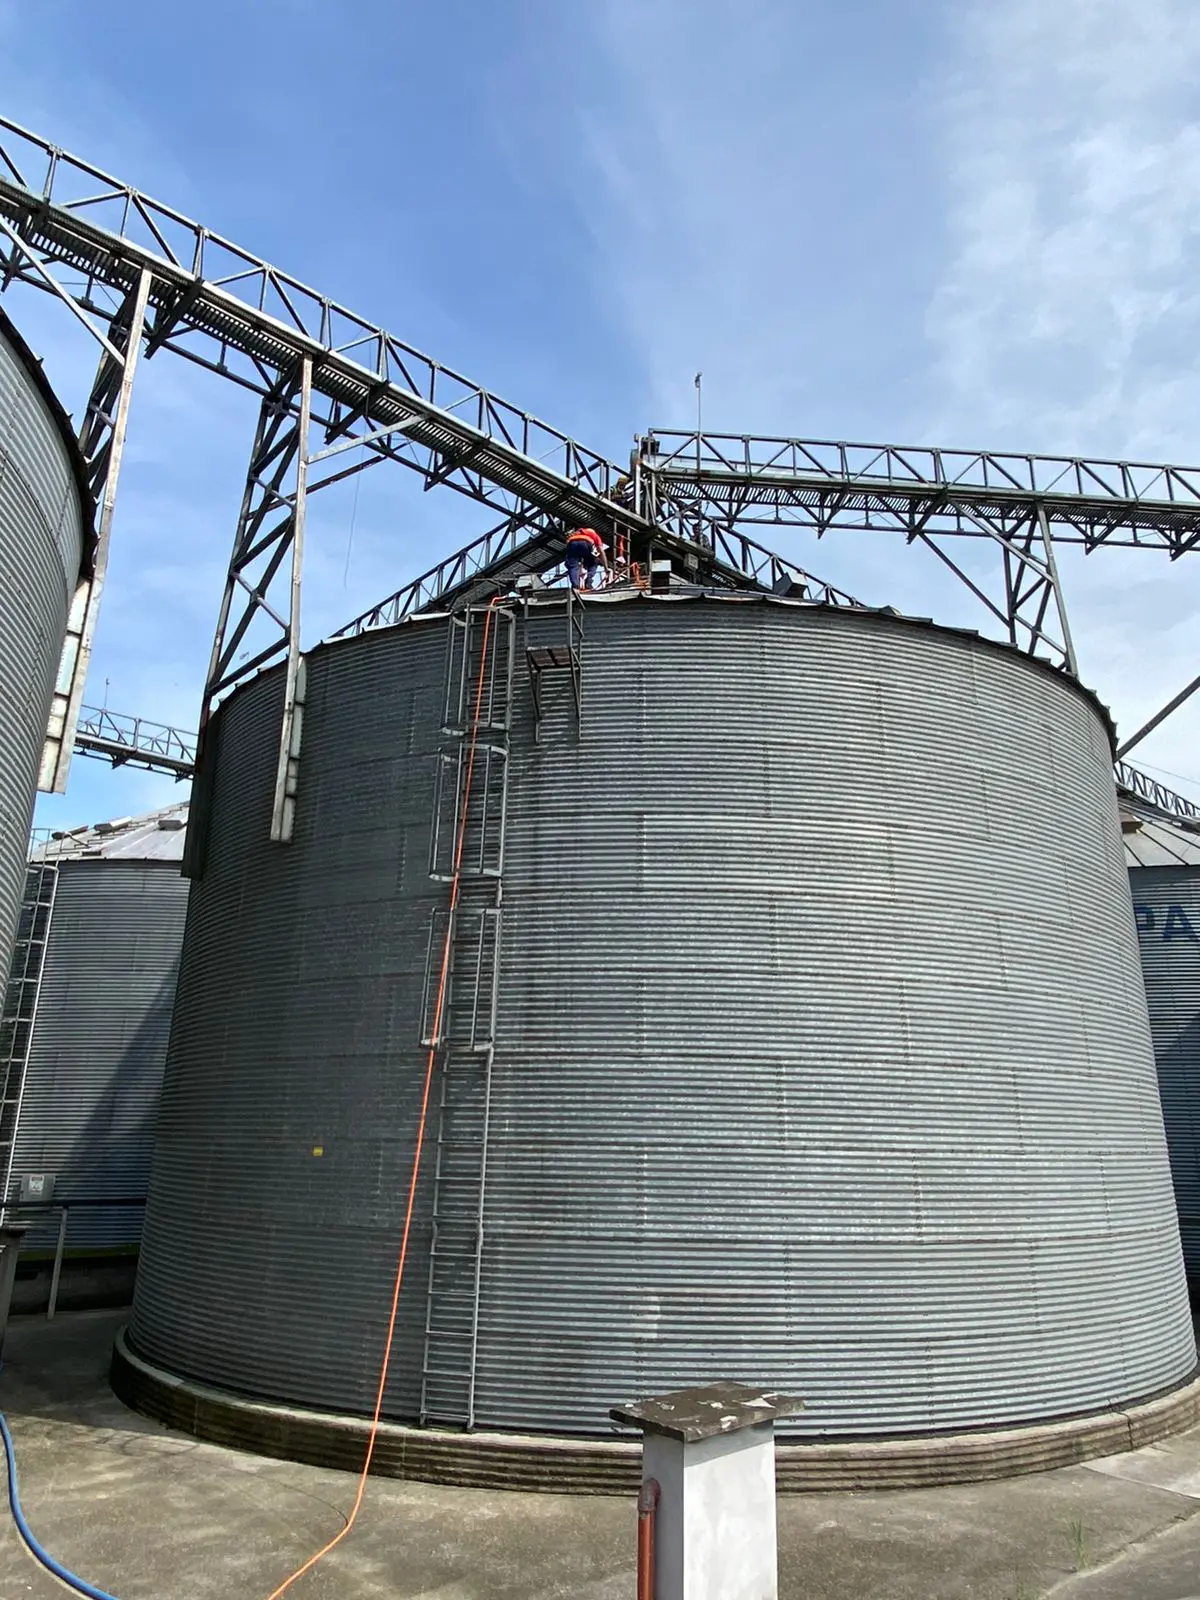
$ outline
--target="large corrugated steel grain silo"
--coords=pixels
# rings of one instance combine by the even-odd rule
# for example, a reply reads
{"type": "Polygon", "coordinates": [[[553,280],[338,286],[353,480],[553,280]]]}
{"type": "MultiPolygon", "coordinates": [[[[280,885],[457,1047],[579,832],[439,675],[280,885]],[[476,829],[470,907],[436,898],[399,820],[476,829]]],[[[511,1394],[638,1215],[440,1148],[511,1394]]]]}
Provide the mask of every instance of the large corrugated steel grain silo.
{"type": "Polygon", "coordinates": [[[83,482],[81,459],[70,426],[38,363],[5,315],[0,312],[0,972],[7,972],[24,879],[25,859],[40,759],[70,608],[83,560],[89,557],[90,500],[83,482]]]}
{"type": "Polygon", "coordinates": [[[1170,818],[1128,796],[1123,805],[1124,836],[1174,1185],[1186,1268],[1193,1283],[1200,1281],[1200,825],[1188,819],[1170,818]]]}
{"type": "MultiPolygon", "coordinates": [[[[586,602],[579,738],[562,596],[494,614],[449,1008],[386,1408],[388,1417],[511,1430],[604,1433],[613,1402],[723,1375],[803,1394],[802,1436],[854,1437],[1028,1422],[1125,1404],[1183,1382],[1196,1363],[1113,783],[1110,726],[1092,697],[1060,672],[979,638],[901,619],[763,599],[613,594],[586,602]]],[[[476,689],[455,679],[457,625],[436,616],[321,648],[310,655],[294,842],[268,842],[283,684],[270,672],[227,700],[210,730],[205,874],[193,886],[130,1338],[150,1363],[229,1390],[362,1414],[373,1400],[421,1096],[462,764],[462,704],[476,689]]]]}

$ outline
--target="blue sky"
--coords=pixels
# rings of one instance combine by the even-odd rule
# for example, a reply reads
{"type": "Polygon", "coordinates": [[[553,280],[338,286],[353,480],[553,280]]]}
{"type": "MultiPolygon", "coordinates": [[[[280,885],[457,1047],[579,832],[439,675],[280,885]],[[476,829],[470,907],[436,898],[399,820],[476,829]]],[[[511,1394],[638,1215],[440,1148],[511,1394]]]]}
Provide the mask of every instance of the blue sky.
{"type": "MultiPolygon", "coordinates": [[[[114,13],[68,0],[0,0],[0,103],[8,115],[189,214],[616,459],[647,425],[688,425],[694,416],[693,372],[703,369],[706,425],[808,436],[1076,452],[1200,463],[1200,69],[1200,44],[1185,0],[844,0],[626,0],[323,4],[318,0],[222,0],[202,12],[132,0],[114,13]]],[[[163,356],[139,374],[89,700],[193,726],[253,426],[254,401],[218,379],[163,356]]],[[[1195,646],[1200,574],[1145,553],[1063,559],[1083,675],[1130,731],[1200,668],[1195,646]]],[[[420,494],[409,474],[383,467],[313,502],[305,601],[305,643],[313,642],[481,529],[477,509],[451,493],[420,494]]],[[[782,530],[771,542],[863,597],[960,624],[979,621],[967,596],[886,535],[847,535],[820,548],[782,530]]],[[[39,802],[41,823],[92,821],[179,798],[170,781],[76,761],[67,797],[39,802]]],[[[44,296],[15,290],[5,301],[72,411],[81,407],[95,355],[64,313],[44,296]]],[[[1200,705],[1174,717],[1138,756],[1200,795],[1200,705]]]]}

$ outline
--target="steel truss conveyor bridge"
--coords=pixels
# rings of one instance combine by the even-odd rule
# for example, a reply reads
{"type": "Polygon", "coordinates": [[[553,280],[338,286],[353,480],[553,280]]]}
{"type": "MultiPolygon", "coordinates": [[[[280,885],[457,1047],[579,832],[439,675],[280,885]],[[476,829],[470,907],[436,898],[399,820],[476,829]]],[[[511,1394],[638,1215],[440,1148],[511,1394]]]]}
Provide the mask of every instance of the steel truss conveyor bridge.
{"type": "Polygon", "coordinates": [[[79,754],[107,760],[114,766],[128,766],[170,775],[182,780],[191,777],[195,767],[196,735],[141,718],[113,712],[105,708],[82,706],[75,731],[74,749],[79,754]]]}
{"type": "Polygon", "coordinates": [[[289,838],[304,682],[299,625],[305,514],[309,494],[369,467],[393,461],[480,504],[493,516],[490,530],[342,630],[354,631],[428,608],[456,609],[507,589],[520,574],[550,572],[561,563],[566,529],[587,523],[623,541],[633,559],[666,558],[680,577],[707,586],[798,595],[840,607],[863,604],[758,543],[762,525],[889,532],[933,551],[979,601],[1004,639],[1075,673],[1076,661],[1054,552],[1057,543],[1158,549],[1177,559],[1200,542],[1200,469],[661,431],[642,436],[628,468],[618,465],[196,222],[0,117],[0,291],[18,282],[53,294],[96,340],[100,357],[80,436],[97,507],[96,556],[77,593],[43,762],[42,787],[62,791],[76,732],[107,555],[131,397],[139,361],[169,351],[259,395],[260,407],[201,706],[200,742],[216,699],[270,661],[285,660],[287,673],[271,836],[289,838]],[[963,538],[992,559],[968,560],[963,538]]]}

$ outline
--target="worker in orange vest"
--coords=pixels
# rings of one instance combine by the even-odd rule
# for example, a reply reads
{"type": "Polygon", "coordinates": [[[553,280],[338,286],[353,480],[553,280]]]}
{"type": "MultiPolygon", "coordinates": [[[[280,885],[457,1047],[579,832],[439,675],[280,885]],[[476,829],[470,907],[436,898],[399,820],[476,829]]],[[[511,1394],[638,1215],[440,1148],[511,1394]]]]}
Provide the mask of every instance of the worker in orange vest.
{"type": "Polygon", "coordinates": [[[609,572],[609,563],[607,550],[599,534],[591,528],[581,528],[572,531],[568,536],[566,546],[566,560],[568,579],[572,588],[577,590],[590,588],[592,577],[597,568],[602,566],[606,576],[609,572]]]}

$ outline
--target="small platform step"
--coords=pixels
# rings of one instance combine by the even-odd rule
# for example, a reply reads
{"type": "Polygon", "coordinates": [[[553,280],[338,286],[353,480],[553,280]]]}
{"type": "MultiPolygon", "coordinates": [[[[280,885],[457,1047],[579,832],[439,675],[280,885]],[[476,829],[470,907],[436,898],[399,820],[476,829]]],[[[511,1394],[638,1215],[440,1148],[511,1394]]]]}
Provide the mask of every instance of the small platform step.
{"type": "Polygon", "coordinates": [[[527,648],[527,656],[531,667],[538,671],[552,669],[569,669],[572,664],[572,653],[569,647],[562,645],[531,647],[527,648]]]}

